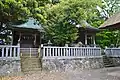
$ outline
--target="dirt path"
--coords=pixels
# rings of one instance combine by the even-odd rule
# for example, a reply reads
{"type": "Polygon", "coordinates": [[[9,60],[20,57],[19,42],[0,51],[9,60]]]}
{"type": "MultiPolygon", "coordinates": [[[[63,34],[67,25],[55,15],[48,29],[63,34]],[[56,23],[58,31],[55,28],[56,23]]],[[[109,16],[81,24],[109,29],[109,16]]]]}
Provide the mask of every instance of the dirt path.
{"type": "Polygon", "coordinates": [[[76,71],[62,72],[35,72],[32,74],[28,74],[24,76],[18,77],[11,77],[8,79],[4,79],[7,80],[120,80],[120,73],[119,75],[120,71],[120,67],[118,67],[116,68],[101,69],[91,70],[76,71]]]}

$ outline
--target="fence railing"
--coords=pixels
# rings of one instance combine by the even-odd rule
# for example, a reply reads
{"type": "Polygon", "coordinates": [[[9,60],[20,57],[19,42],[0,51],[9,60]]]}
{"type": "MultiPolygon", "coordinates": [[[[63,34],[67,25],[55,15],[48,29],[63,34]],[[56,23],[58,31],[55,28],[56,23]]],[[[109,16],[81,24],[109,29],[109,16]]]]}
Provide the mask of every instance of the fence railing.
{"type": "Polygon", "coordinates": [[[47,47],[43,47],[43,59],[53,59],[57,58],[58,59],[66,59],[69,58],[67,59],[71,58],[69,59],[74,58],[94,58],[101,57],[101,48],[89,47],[53,47],[49,46],[51,47],[45,46],[47,47]]]}
{"type": "Polygon", "coordinates": [[[22,55],[20,56],[25,57],[37,57],[38,55],[38,48],[20,48],[20,52],[22,55]]]}
{"type": "Polygon", "coordinates": [[[19,45],[15,46],[11,45],[0,45],[0,60],[10,60],[8,59],[12,60],[10,59],[15,60],[13,59],[18,60],[20,59],[20,46],[19,45]]]}
{"type": "Polygon", "coordinates": [[[120,57],[120,48],[107,48],[106,47],[105,52],[107,56],[116,57],[120,57]]]}

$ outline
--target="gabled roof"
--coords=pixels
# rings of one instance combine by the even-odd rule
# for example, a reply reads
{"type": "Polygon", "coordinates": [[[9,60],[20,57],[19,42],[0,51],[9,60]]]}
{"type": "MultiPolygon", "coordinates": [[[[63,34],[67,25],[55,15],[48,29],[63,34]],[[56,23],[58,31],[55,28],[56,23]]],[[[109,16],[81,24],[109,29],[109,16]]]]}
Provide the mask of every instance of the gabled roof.
{"type": "Polygon", "coordinates": [[[108,19],[99,27],[100,29],[111,28],[117,28],[113,25],[116,25],[120,23],[120,13],[117,13],[115,14],[108,19]]]}
{"type": "Polygon", "coordinates": [[[99,29],[92,26],[84,20],[83,19],[79,25],[79,28],[83,28],[88,31],[92,31],[96,32],[100,30],[99,29]]]}
{"type": "Polygon", "coordinates": [[[37,20],[33,18],[29,18],[26,23],[18,24],[20,25],[14,24],[10,25],[14,28],[22,28],[29,29],[33,29],[37,30],[41,32],[44,32],[44,30],[42,26],[40,25],[42,24],[38,24],[37,20]]]}

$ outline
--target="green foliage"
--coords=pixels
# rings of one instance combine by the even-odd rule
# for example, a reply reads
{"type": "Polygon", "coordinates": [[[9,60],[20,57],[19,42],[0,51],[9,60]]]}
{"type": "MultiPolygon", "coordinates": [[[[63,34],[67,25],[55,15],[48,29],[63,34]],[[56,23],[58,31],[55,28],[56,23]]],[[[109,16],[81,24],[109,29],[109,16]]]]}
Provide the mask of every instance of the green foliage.
{"type": "Polygon", "coordinates": [[[1,14],[0,18],[0,22],[5,24],[12,21],[20,20],[25,19],[29,17],[33,17],[36,18],[42,22],[43,20],[44,22],[43,15],[44,17],[43,13],[44,15],[44,10],[43,10],[45,5],[50,2],[47,0],[39,0],[41,1],[37,0],[1,0],[0,3],[0,16],[1,14]]]}
{"type": "MultiPolygon", "coordinates": [[[[98,13],[102,14],[101,13],[103,14],[98,18],[98,22],[96,24],[96,21],[91,20],[91,21],[94,27],[95,26],[99,26],[107,19],[117,12],[119,12],[120,10],[119,5],[120,7],[120,1],[118,0],[103,0],[103,6],[101,7],[101,11],[98,13]]],[[[120,40],[120,34],[118,30],[103,30],[102,32],[98,33],[96,38],[97,42],[97,44],[98,44],[103,48],[106,46],[110,46],[112,44],[116,45],[114,46],[120,45],[119,41],[120,42],[119,38],[120,40]]]]}
{"type": "MultiPolygon", "coordinates": [[[[50,3],[50,4],[52,3],[48,0],[0,0],[0,34],[5,34],[5,36],[9,35],[10,34],[10,30],[8,35],[8,31],[7,30],[9,26],[6,25],[11,22],[15,22],[20,20],[21,22],[21,20],[25,21],[27,18],[32,17],[37,19],[37,21],[38,19],[40,23],[44,23],[45,21],[45,13],[44,9],[45,5],[46,5],[50,3]]],[[[3,35],[0,35],[0,38],[3,38],[3,35]]]]}
{"type": "Polygon", "coordinates": [[[109,16],[113,15],[115,13],[120,11],[120,1],[118,0],[103,0],[103,6],[104,4],[103,8],[104,12],[105,10],[109,16]]]}
{"type": "Polygon", "coordinates": [[[101,2],[97,0],[61,0],[61,2],[55,5],[48,5],[47,8],[47,20],[45,29],[46,31],[46,35],[48,36],[48,40],[50,40],[55,44],[60,45],[64,45],[66,43],[70,43],[76,40],[78,36],[77,32],[79,31],[76,29],[76,25],[80,23],[83,20],[89,21],[90,23],[90,20],[95,19],[96,19],[97,16],[98,18],[98,10],[96,8],[97,5],[100,5],[101,7],[101,2]]]}
{"type": "Polygon", "coordinates": [[[100,45],[103,49],[105,46],[111,46],[111,44],[114,44],[114,46],[118,46],[120,43],[119,44],[120,40],[120,35],[119,30],[104,30],[106,31],[102,31],[102,32],[97,34],[98,38],[97,36],[97,43],[102,44],[100,45]]]}

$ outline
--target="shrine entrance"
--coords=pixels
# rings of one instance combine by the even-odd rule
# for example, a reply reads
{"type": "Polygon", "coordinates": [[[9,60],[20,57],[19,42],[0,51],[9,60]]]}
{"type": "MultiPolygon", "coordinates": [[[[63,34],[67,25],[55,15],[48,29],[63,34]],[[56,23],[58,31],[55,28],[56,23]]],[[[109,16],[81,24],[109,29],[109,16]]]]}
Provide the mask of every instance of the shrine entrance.
{"type": "Polygon", "coordinates": [[[21,40],[21,48],[33,48],[34,46],[34,41],[35,39],[33,35],[22,35],[21,40]]]}
{"type": "Polygon", "coordinates": [[[22,55],[20,56],[25,57],[38,57],[38,50],[41,43],[41,38],[40,33],[36,31],[37,32],[31,32],[27,30],[26,31],[24,30],[18,30],[20,31],[17,30],[12,33],[14,33],[13,38],[13,44],[15,45],[20,44],[20,52],[22,55]]]}
{"type": "Polygon", "coordinates": [[[16,30],[12,33],[14,33],[13,36],[13,43],[11,44],[16,45],[19,43],[20,44],[20,48],[38,48],[40,46],[41,42],[41,34],[40,33],[36,31],[37,32],[32,32],[24,30],[21,31],[19,30],[20,31],[16,30]]]}

